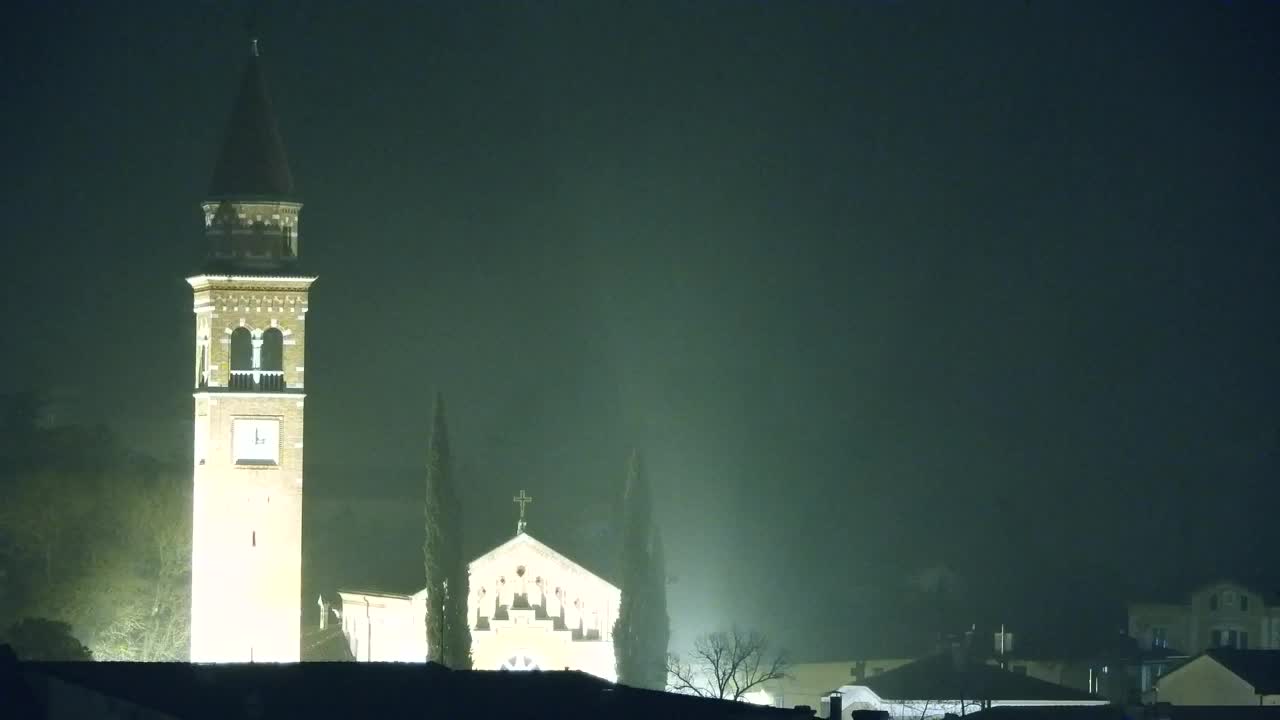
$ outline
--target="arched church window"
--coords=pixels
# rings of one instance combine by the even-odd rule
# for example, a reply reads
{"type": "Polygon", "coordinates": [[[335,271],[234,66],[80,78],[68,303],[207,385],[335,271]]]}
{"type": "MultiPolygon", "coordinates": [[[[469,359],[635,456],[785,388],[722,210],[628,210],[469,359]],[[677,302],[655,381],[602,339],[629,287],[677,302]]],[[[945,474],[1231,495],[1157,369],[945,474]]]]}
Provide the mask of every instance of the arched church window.
{"type": "Polygon", "coordinates": [[[266,330],[263,334],[263,341],[261,353],[261,369],[265,371],[283,371],[283,333],[277,328],[273,327],[266,330]]]}

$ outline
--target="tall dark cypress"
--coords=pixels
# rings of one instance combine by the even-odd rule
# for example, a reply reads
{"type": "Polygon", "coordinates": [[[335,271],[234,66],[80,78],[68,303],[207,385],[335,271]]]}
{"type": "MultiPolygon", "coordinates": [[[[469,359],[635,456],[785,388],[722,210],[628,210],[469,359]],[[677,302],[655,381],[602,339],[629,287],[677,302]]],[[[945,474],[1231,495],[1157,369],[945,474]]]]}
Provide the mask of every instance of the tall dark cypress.
{"type": "Polygon", "coordinates": [[[667,679],[666,662],[670,636],[670,621],[668,613],[666,590],[667,578],[664,545],[656,523],[652,527],[650,550],[651,573],[653,593],[653,603],[651,609],[652,630],[650,651],[648,657],[648,665],[651,675],[648,687],[659,690],[665,689],[667,679]]]}
{"type": "Polygon", "coordinates": [[[443,662],[452,669],[471,669],[472,665],[468,604],[469,586],[469,568],[462,549],[461,530],[463,526],[460,505],[451,482],[445,505],[450,509],[444,521],[452,539],[448,544],[451,550],[445,590],[446,596],[443,662]]]}
{"type": "Polygon", "coordinates": [[[621,556],[620,560],[621,604],[614,630],[614,647],[619,683],[636,687],[662,689],[665,684],[665,659],[669,628],[666,612],[665,583],[664,569],[655,568],[655,559],[662,564],[662,548],[653,523],[650,490],[639,451],[634,451],[629,464],[623,504],[621,556]]]}
{"type": "Polygon", "coordinates": [[[460,508],[452,483],[452,461],[443,398],[437,393],[427,456],[424,514],[424,568],[427,592],[425,618],[428,660],[454,667],[470,667],[470,637],[467,619],[468,569],[462,554],[460,508]]]}

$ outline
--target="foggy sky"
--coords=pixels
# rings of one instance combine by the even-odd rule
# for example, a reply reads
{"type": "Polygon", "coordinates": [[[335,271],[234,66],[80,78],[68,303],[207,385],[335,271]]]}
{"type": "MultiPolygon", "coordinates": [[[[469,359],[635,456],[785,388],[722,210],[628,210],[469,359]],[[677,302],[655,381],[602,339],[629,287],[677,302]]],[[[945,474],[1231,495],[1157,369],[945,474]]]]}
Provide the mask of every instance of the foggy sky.
{"type": "MultiPolygon", "coordinates": [[[[1223,575],[1280,588],[1272,557],[1277,468],[1277,241],[1280,237],[1280,5],[1268,2],[1135,3],[1015,2],[316,3],[270,2],[258,17],[265,71],[300,194],[302,267],[318,275],[308,317],[307,497],[418,497],[432,393],[446,394],[472,550],[478,554],[513,532],[515,490],[532,493],[530,532],[572,555],[587,555],[632,446],[646,450],[668,554],[675,642],[731,620],[768,631],[800,659],[837,658],[894,645],[910,615],[899,602],[909,575],[946,564],[967,580],[974,622],[1003,622],[1049,634],[1119,626],[1123,601],[1178,592],[1223,575]]],[[[142,5],[25,3],[3,31],[4,257],[0,289],[9,322],[0,362],[6,390],[37,386],[65,399],[71,418],[111,422],[134,446],[167,457],[189,457],[193,320],[186,277],[203,254],[199,211],[247,49],[241,10],[212,2],[142,5]]],[[[369,552],[420,562],[419,536],[369,552]]]]}

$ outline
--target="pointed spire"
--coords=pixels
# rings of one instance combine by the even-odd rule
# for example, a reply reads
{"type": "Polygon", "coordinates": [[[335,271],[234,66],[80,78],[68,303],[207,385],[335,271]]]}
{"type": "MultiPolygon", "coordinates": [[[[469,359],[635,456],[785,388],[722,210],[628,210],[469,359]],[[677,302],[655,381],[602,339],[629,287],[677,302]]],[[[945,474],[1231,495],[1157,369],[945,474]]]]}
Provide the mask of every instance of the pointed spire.
{"type": "Polygon", "coordinates": [[[242,76],[238,96],[229,119],[222,149],[217,162],[209,191],[210,198],[238,197],[247,198],[286,198],[292,196],[295,188],[259,62],[258,39],[252,38],[249,60],[242,76]]]}

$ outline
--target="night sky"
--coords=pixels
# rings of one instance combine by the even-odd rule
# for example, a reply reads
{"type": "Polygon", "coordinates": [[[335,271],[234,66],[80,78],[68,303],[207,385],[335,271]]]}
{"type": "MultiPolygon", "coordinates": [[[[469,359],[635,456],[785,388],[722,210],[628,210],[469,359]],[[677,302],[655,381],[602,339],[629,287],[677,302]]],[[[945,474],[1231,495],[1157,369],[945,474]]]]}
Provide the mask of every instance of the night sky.
{"type": "MultiPolygon", "coordinates": [[[[1001,623],[1048,638],[1115,630],[1127,599],[1161,597],[1222,576],[1280,590],[1274,550],[1280,456],[1277,310],[1280,283],[1280,2],[511,2],[266,2],[257,15],[263,64],[300,194],[302,264],[317,275],[308,318],[307,498],[377,497],[419,502],[431,395],[445,393],[474,555],[506,539],[514,529],[514,491],[533,494],[529,532],[573,556],[593,556],[632,445],[645,450],[668,554],[674,645],[729,621],[764,630],[801,660],[895,651],[916,619],[908,581],[925,568],[950,567],[966,586],[964,622],[1001,623]]],[[[8,10],[3,40],[0,299],[6,311],[0,390],[41,389],[69,422],[108,422],[135,448],[189,463],[193,331],[189,275],[203,254],[200,209],[248,47],[241,3],[19,3],[8,10]]],[[[393,542],[341,537],[385,562],[420,567],[421,534],[393,542]]]]}

